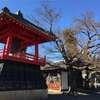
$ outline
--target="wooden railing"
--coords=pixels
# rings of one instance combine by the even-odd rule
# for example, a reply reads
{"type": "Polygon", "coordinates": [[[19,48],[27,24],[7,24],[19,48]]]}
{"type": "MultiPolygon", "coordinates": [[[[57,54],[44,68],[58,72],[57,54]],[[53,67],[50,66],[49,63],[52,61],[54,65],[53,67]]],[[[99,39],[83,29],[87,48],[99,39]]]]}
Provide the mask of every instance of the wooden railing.
{"type": "Polygon", "coordinates": [[[0,54],[3,53],[3,49],[0,49],[0,54]]]}
{"type": "Polygon", "coordinates": [[[0,49],[0,58],[4,57],[3,56],[3,49],[0,49]]]}
{"type": "Polygon", "coordinates": [[[26,53],[8,53],[7,55],[6,51],[8,50],[0,49],[0,59],[6,59],[13,60],[26,63],[34,64],[41,65],[45,65],[46,61],[46,59],[44,58],[39,58],[41,57],[36,58],[34,55],[26,53]]]}

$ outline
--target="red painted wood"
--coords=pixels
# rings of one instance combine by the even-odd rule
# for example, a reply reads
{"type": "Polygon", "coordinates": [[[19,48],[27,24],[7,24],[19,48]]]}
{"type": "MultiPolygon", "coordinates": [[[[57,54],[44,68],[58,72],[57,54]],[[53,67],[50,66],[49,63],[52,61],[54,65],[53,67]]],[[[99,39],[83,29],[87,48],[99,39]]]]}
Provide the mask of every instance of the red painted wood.
{"type": "Polygon", "coordinates": [[[4,55],[6,55],[6,57],[9,53],[11,47],[12,41],[12,36],[10,34],[7,38],[7,39],[4,49],[4,55]]]}
{"type": "Polygon", "coordinates": [[[7,39],[5,38],[9,35],[7,34],[2,34],[0,37],[0,41],[3,39],[7,39]]]}
{"type": "Polygon", "coordinates": [[[20,50],[24,48],[32,45],[32,43],[29,43],[26,41],[22,42],[16,49],[16,51],[20,50]]]}
{"type": "Polygon", "coordinates": [[[39,55],[38,50],[38,44],[36,44],[35,47],[35,57],[34,62],[37,63],[38,63],[38,59],[39,55]]]}
{"type": "Polygon", "coordinates": [[[46,59],[44,58],[39,58],[39,49],[38,47],[39,43],[48,42],[46,41],[51,41],[52,39],[53,38],[49,35],[45,34],[45,32],[40,29],[37,28],[30,25],[28,25],[20,21],[15,18],[12,17],[8,14],[5,13],[0,16],[0,30],[3,30],[1,31],[0,32],[0,42],[4,42],[5,44],[5,46],[1,55],[1,50],[0,53],[0,59],[6,59],[13,60],[26,63],[35,64],[44,65],[46,63],[46,59]],[[15,38],[15,37],[21,40],[21,44],[16,49],[17,52],[17,49],[22,49],[31,45],[35,45],[35,55],[33,56],[34,55],[22,54],[10,54],[10,50],[13,38],[15,38]]]}
{"type": "Polygon", "coordinates": [[[33,39],[35,39],[36,42],[39,39],[39,42],[38,43],[40,42],[40,43],[44,41],[45,42],[45,41],[51,41],[52,40],[52,37],[50,35],[48,35],[45,32],[41,31],[39,29],[33,28],[32,29],[29,29],[27,25],[27,29],[26,26],[22,26],[20,25],[21,23],[20,24],[16,24],[16,22],[14,22],[13,24],[11,23],[11,27],[12,25],[15,26],[14,28],[15,28],[16,31],[20,31],[17,33],[16,33],[21,35],[22,34],[23,36],[26,36],[28,39],[30,37],[32,38],[33,37],[33,39]],[[39,37],[41,37],[42,39],[41,41],[39,37]],[[38,38],[37,37],[38,37],[38,38]],[[37,38],[37,39],[36,39],[37,38]]]}
{"type": "Polygon", "coordinates": [[[16,54],[9,53],[6,57],[5,53],[3,57],[3,51],[5,50],[1,49],[0,50],[0,59],[6,59],[7,60],[8,59],[9,60],[21,62],[25,63],[34,64],[41,65],[45,65],[45,58],[39,58],[38,56],[38,62],[39,63],[35,62],[36,60],[35,56],[27,53],[14,53],[16,54]]]}

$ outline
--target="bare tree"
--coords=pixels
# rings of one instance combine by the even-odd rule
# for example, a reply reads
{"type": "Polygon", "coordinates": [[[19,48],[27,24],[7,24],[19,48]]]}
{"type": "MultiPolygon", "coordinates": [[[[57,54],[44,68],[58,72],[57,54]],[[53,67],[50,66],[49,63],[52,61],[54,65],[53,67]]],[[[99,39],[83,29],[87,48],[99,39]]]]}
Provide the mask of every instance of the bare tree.
{"type": "Polygon", "coordinates": [[[79,18],[75,19],[75,28],[77,32],[78,33],[80,33],[78,34],[82,36],[79,36],[79,40],[78,42],[80,45],[82,53],[82,59],[85,59],[83,60],[90,63],[94,63],[93,59],[94,55],[95,57],[99,55],[97,54],[100,54],[100,23],[96,22],[93,17],[92,13],[88,12],[87,12],[83,14],[82,17],[83,18],[79,18]],[[83,35],[84,39],[83,41],[82,37],[83,35]],[[79,41],[82,40],[82,42],[79,41]]]}
{"type": "Polygon", "coordinates": [[[45,2],[41,3],[41,6],[37,9],[36,10],[36,14],[40,16],[35,17],[33,20],[36,24],[40,25],[41,26],[41,25],[43,26],[42,27],[46,27],[46,31],[47,30],[51,32],[53,31],[53,28],[56,22],[60,19],[61,15],[59,12],[58,10],[57,12],[57,9],[50,6],[48,2],[49,1],[43,1],[45,2]],[[43,25],[42,24],[42,22],[44,24],[46,25],[43,25]]]}
{"type": "Polygon", "coordinates": [[[87,67],[87,80],[89,80],[89,75],[90,77],[91,72],[95,70],[96,72],[96,68],[99,67],[98,61],[97,59],[100,54],[100,23],[95,21],[93,17],[93,13],[89,12],[85,12],[82,16],[83,17],[77,18],[74,20],[74,27],[76,31],[77,34],[78,32],[77,38],[80,50],[81,51],[80,54],[79,53],[81,59],[86,63],[90,65],[91,66],[87,67]]]}
{"type": "MultiPolygon", "coordinates": [[[[70,29],[65,29],[63,33],[62,31],[60,34],[60,38],[53,30],[54,24],[55,23],[57,22],[61,15],[56,10],[51,7],[47,5],[43,4],[41,9],[39,10],[38,14],[40,18],[37,18],[39,24],[43,22],[49,25],[47,27],[50,33],[55,37],[55,41],[53,43],[55,46],[52,51],[52,49],[48,49],[51,53],[55,53],[58,52],[62,55],[63,61],[66,67],[65,69],[71,74],[69,75],[73,74],[71,72],[72,69],[77,69],[82,70],[87,68],[87,70],[90,65],[94,65],[96,64],[93,60],[94,55],[98,55],[100,48],[100,32],[99,34],[100,28],[100,24],[95,21],[90,13],[83,14],[82,18],[79,18],[75,19],[74,24],[75,22],[75,27],[70,29]],[[84,40],[82,40],[82,35],[83,36],[85,37],[84,40]],[[83,41],[81,42],[80,42],[81,40],[83,41]]],[[[48,62],[49,65],[56,66],[52,64],[48,62]]]]}

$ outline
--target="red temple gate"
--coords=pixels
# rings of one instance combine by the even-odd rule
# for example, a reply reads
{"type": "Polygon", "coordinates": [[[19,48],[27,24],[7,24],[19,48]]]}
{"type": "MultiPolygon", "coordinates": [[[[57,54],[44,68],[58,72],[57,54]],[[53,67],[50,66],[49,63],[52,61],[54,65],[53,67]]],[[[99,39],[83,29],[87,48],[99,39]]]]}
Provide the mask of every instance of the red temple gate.
{"type": "Polygon", "coordinates": [[[16,14],[11,13],[8,8],[5,7],[0,14],[0,42],[4,44],[4,48],[0,50],[0,59],[5,59],[3,60],[9,59],[7,60],[12,60],[20,62],[28,63],[30,64],[45,65],[46,61],[45,56],[44,58],[40,58],[39,55],[38,50],[39,52],[38,47],[40,43],[42,43],[50,41],[54,40],[53,39],[53,38],[49,33],[42,29],[43,28],[38,27],[27,20],[25,19],[20,11],[16,14]],[[35,47],[35,55],[29,54],[25,52],[24,52],[23,48],[24,49],[29,46],[31,46],[34,45],[35,47]]]}

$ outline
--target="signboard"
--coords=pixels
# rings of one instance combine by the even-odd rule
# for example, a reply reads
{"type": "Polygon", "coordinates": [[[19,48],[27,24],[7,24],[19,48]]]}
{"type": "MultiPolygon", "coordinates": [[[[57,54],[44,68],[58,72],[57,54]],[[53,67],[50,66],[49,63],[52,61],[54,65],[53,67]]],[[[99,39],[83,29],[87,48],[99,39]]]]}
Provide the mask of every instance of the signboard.
{"type": "Polygon", "coordinates": [[[47,81],[48,91],[53,91],[60,92],[61,90],[61,77],[59,75],[53,76],[51,75],[47,77],[47,81]]]}

